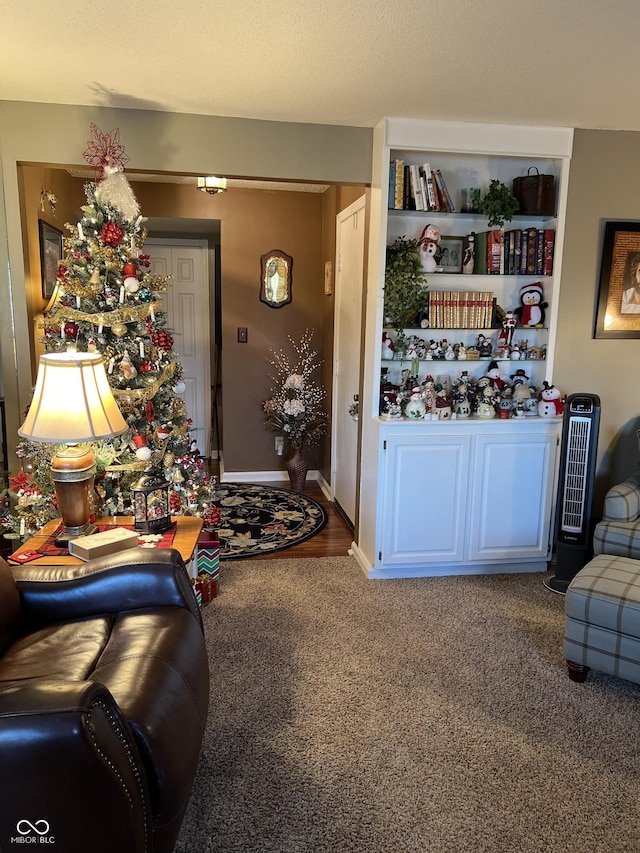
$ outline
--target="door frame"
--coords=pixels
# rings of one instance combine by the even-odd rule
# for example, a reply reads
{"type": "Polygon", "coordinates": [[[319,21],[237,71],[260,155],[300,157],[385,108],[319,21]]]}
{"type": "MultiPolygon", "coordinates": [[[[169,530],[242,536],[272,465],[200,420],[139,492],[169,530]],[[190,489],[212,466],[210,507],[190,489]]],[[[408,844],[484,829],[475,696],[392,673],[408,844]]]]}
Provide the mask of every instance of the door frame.
{"type": "MultiPolygon", "coordinates": [[[[366,271],[369,233],[369,196],[365,193],[336,215],[336,241],[334,265],[335,273],[334,309],[333,316],[333,358],[331,430],[331,477],[330,490],[331,500],[335,502],[335,485],[334,468],[337,455],[338,436],[335,425],[337,421],[336,416],[338,405],[336,390],[340,382],[339,367],[338,333],[339,328],[340,270],[340,233],[339,224],[357,212],[362,211],[364,222],[363,268],[362,273],[360,338],[359,345],[360,359],[358,389],[358,400],[362,401],[364,376],[363,371],[364,366],[363,349],[365,326],[366,283],[367,279],[366,271]]],[[[361,456],[362,411],[360,413],[357,424],[357,448],[355,479],[355,508],[353,521],[354,535],[357,539],[359,511],[361,456]]]]}

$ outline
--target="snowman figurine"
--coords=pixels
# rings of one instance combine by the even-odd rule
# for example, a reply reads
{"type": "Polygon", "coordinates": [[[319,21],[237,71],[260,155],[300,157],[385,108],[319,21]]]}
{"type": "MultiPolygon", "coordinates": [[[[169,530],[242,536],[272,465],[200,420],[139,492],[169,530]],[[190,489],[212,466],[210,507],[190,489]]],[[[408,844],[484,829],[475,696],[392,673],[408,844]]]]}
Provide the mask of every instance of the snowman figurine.
{"type": "Polygon", "coordinates": [[[424,268],[427,273],[432,273],[443,270],[437,265],[436,256],[441,235],[439,229],[433,225],[429,224],[423,228],[419,241],[418,241],[424,255],[422,263],[424,268]]]}
{"type": "Polygon", "coordinates": [[[550,418],[562,415],[564,410],[564,405],[562,401],[560,391],[551,384],[544,381],[542,390],[540,393],[540,400],[538,404],[538,413],[541,417],[550,418]]]}

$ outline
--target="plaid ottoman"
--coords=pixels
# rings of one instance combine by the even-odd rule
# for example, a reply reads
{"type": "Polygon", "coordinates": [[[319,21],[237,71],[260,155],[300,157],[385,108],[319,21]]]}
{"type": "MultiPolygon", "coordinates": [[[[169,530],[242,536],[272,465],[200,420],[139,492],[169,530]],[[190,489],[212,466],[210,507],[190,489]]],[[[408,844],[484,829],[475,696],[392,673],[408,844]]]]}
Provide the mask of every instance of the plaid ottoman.
{"type": "Polygon", "coordinates": [[[628,558],[598,555],[577,574],[568,587],[565,598],[565,627],[564,654],[572,681],[582,682],[591,668],[640,684],[640,561],[628,558]]]}

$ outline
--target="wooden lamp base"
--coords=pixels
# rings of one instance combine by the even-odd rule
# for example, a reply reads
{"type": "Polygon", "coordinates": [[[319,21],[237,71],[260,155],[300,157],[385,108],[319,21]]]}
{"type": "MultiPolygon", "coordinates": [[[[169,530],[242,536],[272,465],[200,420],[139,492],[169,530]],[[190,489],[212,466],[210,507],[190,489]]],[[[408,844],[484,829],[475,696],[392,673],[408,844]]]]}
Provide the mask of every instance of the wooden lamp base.
{"type": "Polygon", "coordinates": [[[54,455],[52,462],[52,477],[63,525],[63,529],[54,542],[59,547],[67,547],[70,540],[97,532],[98,528],[90,522],[91,512],[90,497],[94,489],[95,460],[91,448],[87,446],[69,445],[54,455]]]}

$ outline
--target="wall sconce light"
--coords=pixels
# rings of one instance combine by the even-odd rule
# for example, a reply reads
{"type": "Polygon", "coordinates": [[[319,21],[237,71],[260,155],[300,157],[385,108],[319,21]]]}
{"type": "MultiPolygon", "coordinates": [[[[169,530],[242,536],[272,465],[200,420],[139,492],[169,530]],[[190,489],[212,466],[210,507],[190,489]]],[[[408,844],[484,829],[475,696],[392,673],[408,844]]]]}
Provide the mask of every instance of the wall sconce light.
{"type": "Polygon", "coordinates": [[[205,177],[198,177],[198,189],[211,195],[226,191],[227,187],[227,179],[214,176],[209,176],[205,177]]]}

